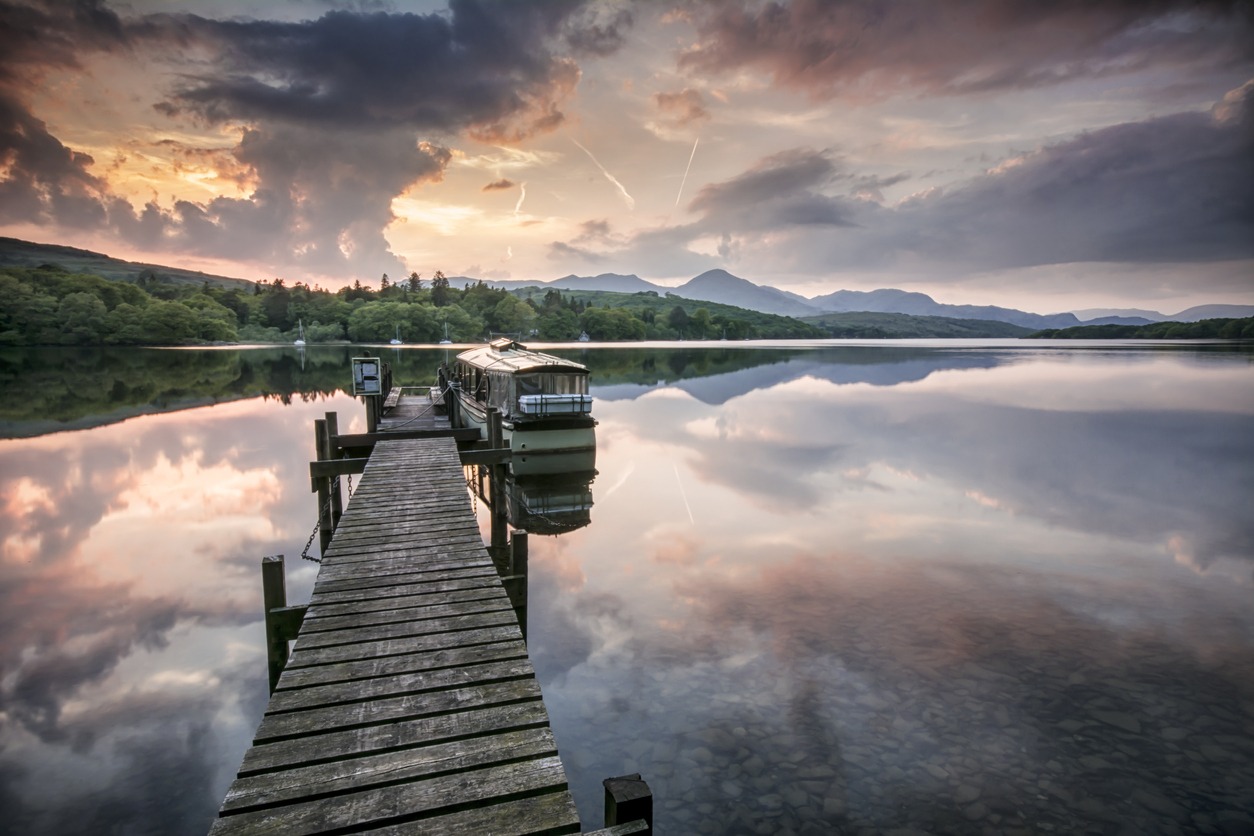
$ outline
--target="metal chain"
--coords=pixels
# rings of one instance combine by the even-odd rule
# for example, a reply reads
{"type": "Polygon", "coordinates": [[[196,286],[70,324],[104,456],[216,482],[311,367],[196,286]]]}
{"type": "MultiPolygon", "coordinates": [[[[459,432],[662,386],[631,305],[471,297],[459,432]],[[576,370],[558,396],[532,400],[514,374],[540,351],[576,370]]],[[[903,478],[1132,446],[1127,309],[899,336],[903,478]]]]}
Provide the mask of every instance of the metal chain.
{"type": "Polygon", "coordinates": [[[320,528],[320,523],[323,516],[329,515],[331,504],[331,498],[329,497],[318,515],[310,535],[300,555],[302,559],[317,563],[322,563],[320,558],[310,556],[309,551],[320,528]]]}

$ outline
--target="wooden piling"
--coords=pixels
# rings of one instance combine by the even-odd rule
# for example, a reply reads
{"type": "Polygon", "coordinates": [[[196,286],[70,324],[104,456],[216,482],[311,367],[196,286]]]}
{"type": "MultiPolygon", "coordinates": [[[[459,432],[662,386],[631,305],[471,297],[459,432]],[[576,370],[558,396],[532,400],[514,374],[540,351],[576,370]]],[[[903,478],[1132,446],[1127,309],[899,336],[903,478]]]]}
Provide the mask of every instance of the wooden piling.
{"type": "Polygon", "coordinates": [[[528,553],[528,532],[524,530],[513,530],[510,535],[508,567],[503,573],[502,582],[518,621],[524,640],[527,636],[528,610],[528,579],[527,575],[528,553]]]}
{"type": "Polygon", "coordinates": [[[653,799],[651,789],[638,772],[627,775],[605,779],[603,783],[605,794],[605,826],[610,827],[639,820],[645,821],[648,829],[642,832],[646,834],[652,834],[653,814],[653,799]]]}
{"type": "MultiPolygon", "coordinates": [[[[332,516],[331,479],[324,477],[314,477],[317,496],[320,552],[325,553],[331,541],[335,525],[332,516]]],[[[329,459],[331,449],[327,423],[326,419],[315,419],[315,446],[316,458],[321,461],[329,459]]]]}
{"type": "MultiPolygon", "coordinates": [[[[326,412],[325,417],[327,436],[327,446],[325,451],[319,451],[318,457],[319,461],[335,458],[336,442],[339,436],[338,423],[338,414],[334,412],[326,412]]],[[[331,520],[333,529],[338,525],[343,512],[343,498],[341,492],[341,481],[339,476],[328,476],[331,507],[331,520]]]]}
{"type": "Polygon", "coordinates": [[[273,611],[287,606],[284,556],[280,554],[262,557],[263,604],[265,621],[267,657],[269,680],[269,691],[273,695],[281,673],[288,662],[289,650],[287,639],[280,633],[273,611]]]}

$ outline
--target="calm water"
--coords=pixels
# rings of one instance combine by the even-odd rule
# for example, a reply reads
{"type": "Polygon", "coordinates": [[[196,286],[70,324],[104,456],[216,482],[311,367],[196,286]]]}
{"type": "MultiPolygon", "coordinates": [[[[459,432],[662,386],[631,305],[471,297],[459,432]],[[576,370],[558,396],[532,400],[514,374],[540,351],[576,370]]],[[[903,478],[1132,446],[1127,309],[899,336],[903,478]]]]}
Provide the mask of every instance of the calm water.
{"type": "MultiPolygon", "coordinates": [[[[1254,833],[1254,354],[1190,348],[1010,344],[588,349],[571,351],[592,367],[599,445],[590,524],[557,536],[532,536],[529,641],[585,826],[600,825],[602,777],[640,770],[655,790],[659,833],[1254,833]]],[[[317,567],[299,559],[316,510],[306,477],[314,418],[336,410],[344,432],[364,427],[362,407],[344,394],[349,349],[309,349],[303,359],[293,351],[0,351],[0,809],[13,833],[202,833],[208,826],[265,706],[259,558],[287,553],[290,599],[306,600],[317,567]]],[[[426,383],[444,351],[405,349],[392,355],[404,382],[426,383]]]]}

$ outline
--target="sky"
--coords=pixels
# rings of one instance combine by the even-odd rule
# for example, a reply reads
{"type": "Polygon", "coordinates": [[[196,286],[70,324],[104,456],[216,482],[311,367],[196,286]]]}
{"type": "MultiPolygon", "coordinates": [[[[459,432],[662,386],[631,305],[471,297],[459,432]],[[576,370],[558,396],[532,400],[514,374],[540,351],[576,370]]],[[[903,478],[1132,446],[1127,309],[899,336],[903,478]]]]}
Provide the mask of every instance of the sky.
{"type": "Polygon", "coordinates": [[[1172,312],[1203,303],[1254,304],[1254,7],[1249,2],[929,0],[656,0],[461,0],[430,2],[0,0],[0,235],[89,248],[115,256],[257,280],[282,279],[330,288],[410,274],[548,281],[565,275],[632,274],[671,287],[711,268],[810,297],[845,289],[903,288],[956,304],[994,304],[1041,312],[1116,307],[1172,312]]]}

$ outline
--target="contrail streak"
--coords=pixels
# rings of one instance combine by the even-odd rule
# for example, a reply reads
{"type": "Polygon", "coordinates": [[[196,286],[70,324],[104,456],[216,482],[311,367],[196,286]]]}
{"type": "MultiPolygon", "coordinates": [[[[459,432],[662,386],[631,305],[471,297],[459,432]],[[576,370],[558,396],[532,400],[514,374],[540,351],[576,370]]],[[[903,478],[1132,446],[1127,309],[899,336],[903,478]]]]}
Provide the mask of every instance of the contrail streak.
{"type": "Polygon", "coordinates": [[[526,196],[526,183],[523,181],[520,185],[520,194],[514,210],[514,216],[517,218],[526,196]]]}
{"type": "Polygon", "coordinates": [[[690,519],[690,522],[695,525],[695,519],[682,484],[678,470],[677,465],[673,465],[674,470],[678,486],[690,519]]]}
{"type": "Polygon", "coordinates": [[[625,484],[634,471],[634,462],[629,462],[626,470],[615,484],[600,497],[602,503],[625,484]]]}
{"type": "Polygon", "coordinates": [[[675,208],[678,208],[680,200],[695,154],[699,140],[699,135],[694,141],[694,145],[686,168],[680,186],[675,203],[675,208]]]}
{"type": "Polygon", "coordinates": [[[599,162],[589,150],[572,137],[571,140],[575,145],[585,152],[602,173],[618,190],[623,197],[628,206],[628,208],[634,210],[635,203],[634,198],[630,195],[622,184],[603,166],[599,162]]]}

